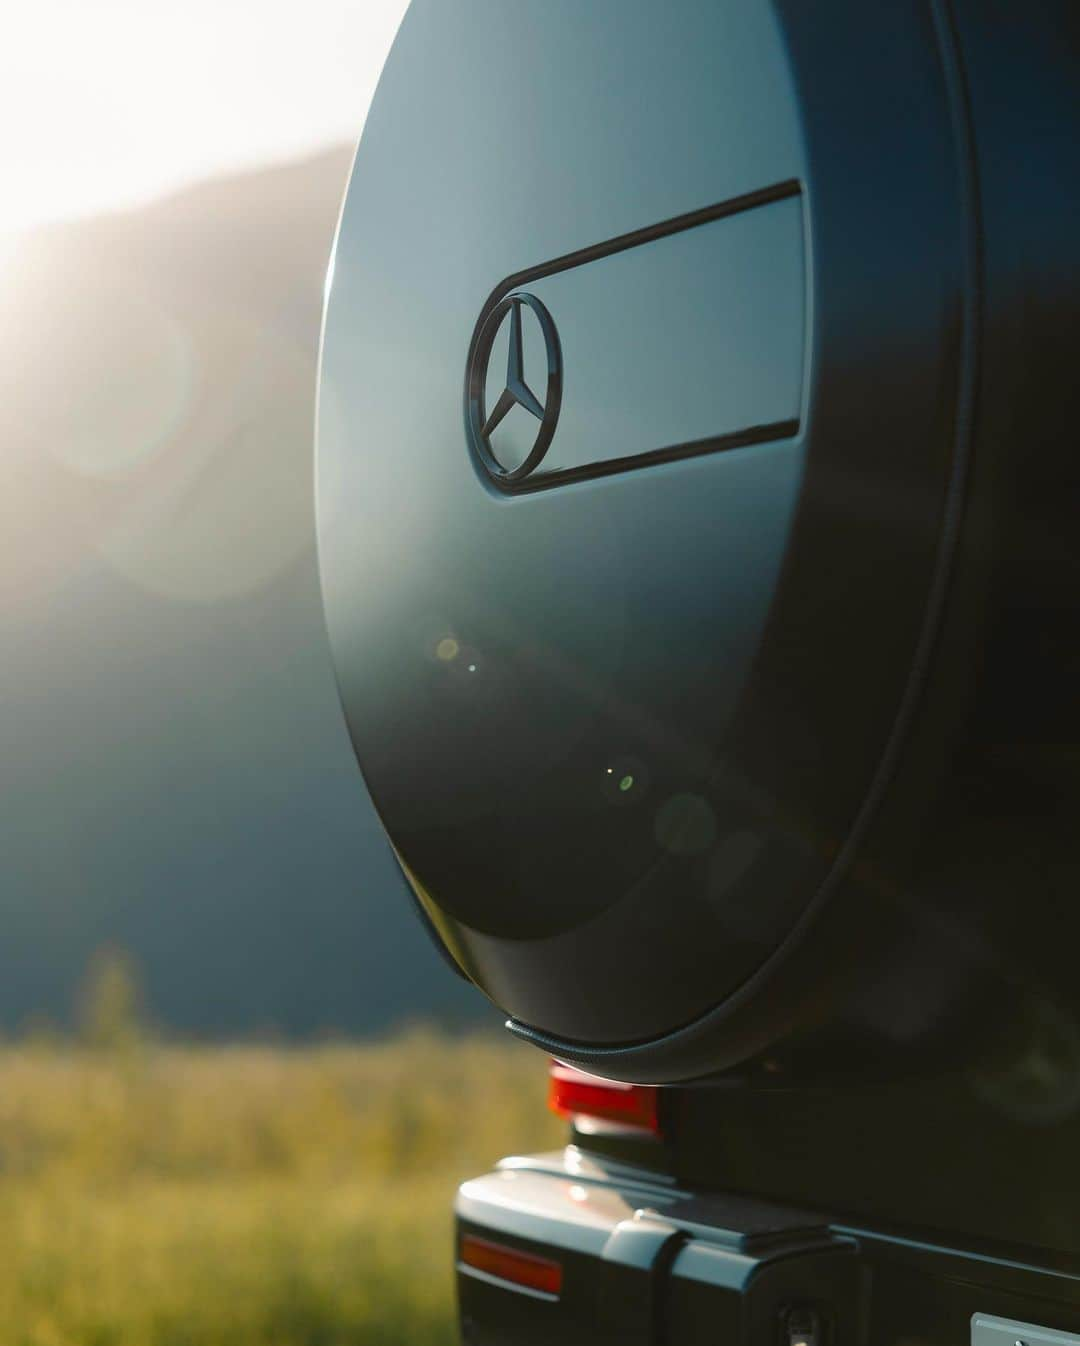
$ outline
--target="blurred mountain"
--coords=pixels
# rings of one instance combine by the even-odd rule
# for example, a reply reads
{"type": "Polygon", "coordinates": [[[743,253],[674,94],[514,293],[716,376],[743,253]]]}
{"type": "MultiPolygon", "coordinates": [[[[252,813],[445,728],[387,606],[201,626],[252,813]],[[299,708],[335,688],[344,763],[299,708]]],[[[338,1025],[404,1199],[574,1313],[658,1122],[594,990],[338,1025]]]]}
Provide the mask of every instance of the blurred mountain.
{"type": "Polygon", "coordinates": [[[312,440],[316,354],[324,274],[350,158],[341,147],[308,160],[201,185],[136,211],[41,229],[0,255],[0,937],[0,1023],[12,1028],[34,1015],[66,1018],[82,971],[93,951],[110,942],[128,948],[141,966],[152,1013],[183,1033],[370,1031],[409,1015],[455,1020],[483,1013],[478,998],[443,968],[418,926],[353,760],[336,695],[321,616],[313,537],[312,440]]]}

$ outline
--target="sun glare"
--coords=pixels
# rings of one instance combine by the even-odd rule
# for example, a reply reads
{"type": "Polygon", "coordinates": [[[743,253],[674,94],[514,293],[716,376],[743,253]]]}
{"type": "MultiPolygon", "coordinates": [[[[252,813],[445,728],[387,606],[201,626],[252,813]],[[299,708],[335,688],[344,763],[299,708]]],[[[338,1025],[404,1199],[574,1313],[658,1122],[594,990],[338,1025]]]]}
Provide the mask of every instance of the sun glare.
{"type": "MultiPolygon", "coordinates": [[[[0,54],[0,115],[7,130],[0,236],[49,220],[120,208],[154,197],[200,177],[298,155],[325,144],[350,139],[360,128],[382,65],[405,8],[406,0],[236,0],[189,0],[147,5],[141,0],[23,0],[6,14],[0,54]]],[[[0,240],[0,257],[9,250],[0,240]]]]}

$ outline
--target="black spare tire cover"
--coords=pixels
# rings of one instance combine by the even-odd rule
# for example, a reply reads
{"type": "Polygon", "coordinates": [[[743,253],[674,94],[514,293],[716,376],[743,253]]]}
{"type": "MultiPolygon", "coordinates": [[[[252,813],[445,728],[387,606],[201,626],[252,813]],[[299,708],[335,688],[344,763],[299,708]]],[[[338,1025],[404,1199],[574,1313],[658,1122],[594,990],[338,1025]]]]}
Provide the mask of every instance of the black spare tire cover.
{"type": "Polygon", "coordinates": [[[336,244],[322,352],[318,439],[318,525],[324,597],[340,690],[357,756],[381,819],[430,921],[466,974],[515,1019],[570,1046],[650,1043],[716,1012],[804,927],[871,801],[912,680],[943,552],[942,528],[955,467],[967,229],[941,33],[928,7],[724,0],[413,0],[385,70],[359,147],[336,244]]]}

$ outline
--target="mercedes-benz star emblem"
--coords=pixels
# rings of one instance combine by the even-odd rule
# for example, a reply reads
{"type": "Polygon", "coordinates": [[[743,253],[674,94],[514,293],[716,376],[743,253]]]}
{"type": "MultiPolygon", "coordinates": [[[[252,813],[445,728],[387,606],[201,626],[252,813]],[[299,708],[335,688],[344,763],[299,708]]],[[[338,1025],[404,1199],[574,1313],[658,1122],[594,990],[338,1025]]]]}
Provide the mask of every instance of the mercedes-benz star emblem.
{"type": "Polygon", "coordinates": [[[560,413],[562,394],[562,364],[560,343],[556,327],[548,309],[535,295],[520,290],[501,299],[484,318],[474,339],[467,377],[467,404],[469,429],[474,448],[488,473],[498,485],[509,487],[521,482],[537,468],[551,444],[560,413]],[[522,408],[539,422],[533,445],[518,466],[509,469],[500,461],[492,444],[492,437],[500,423],[516,407],[522,408]],[[533,391],[526,379],[522,325],[522,306],[527,306],[538,319],[546,350],[547,368],[542,401],[533,391]],[[505,385],[489,414],[486,408],[486,388],[489,365],[495,340],[508,314],[510,321],[509,341],[505,385]]]}

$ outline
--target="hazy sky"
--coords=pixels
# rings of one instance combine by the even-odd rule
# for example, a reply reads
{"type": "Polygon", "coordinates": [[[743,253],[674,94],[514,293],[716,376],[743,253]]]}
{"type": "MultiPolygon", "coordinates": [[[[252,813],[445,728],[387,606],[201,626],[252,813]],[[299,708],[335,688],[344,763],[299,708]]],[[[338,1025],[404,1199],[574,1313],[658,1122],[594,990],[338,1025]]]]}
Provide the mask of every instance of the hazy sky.
{"type": "Polygon", "coordinates": [[[4,127],[5,160],[0,181],[0,233],[40,222],[127,205],[212,173],[294,155],[330,141],[356,138],[407,0],[22,0],[6,10],[0,52],[0,122],[4,127]]]}

